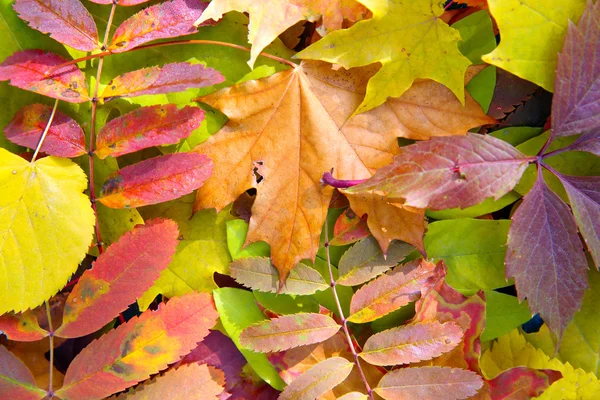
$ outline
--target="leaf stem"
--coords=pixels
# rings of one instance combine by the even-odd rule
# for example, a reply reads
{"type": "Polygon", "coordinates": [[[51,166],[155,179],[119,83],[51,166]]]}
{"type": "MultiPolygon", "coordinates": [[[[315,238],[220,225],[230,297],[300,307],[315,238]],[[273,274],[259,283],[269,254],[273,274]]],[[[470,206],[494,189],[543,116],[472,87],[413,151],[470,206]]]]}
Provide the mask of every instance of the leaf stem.
{"type": "Polygon", "coordinates": [[[324,227],[325,231],[325,241],[324,245],[326,252],[327,263],[330,280],[330,284],[338,312],[342,322],[342,327],[346,337],[347,342],[353,356],[355,365],[358,369],[361,379],[367,391],[370,400],[374,400],[373,392],[367,380],[359,361],[358,353],[357,353],[349,330],[347,324],[347,320],[344,315],[336,288],[336,282],[334,278],[331,265],[330,250],[328,227],[328,223],[326,218],[324,227]]]}
{"type": "Polygon", "coordinates": [[[49,374],[48,399],[52,399],[54,397],[53,386],[53,380],[54,358],[54,333],[52,321],[52,317],[50,309],[50,304],[45,300],[46,315],[48,320],[49,342],[49,374]]]}
{"type": "Polygon", "coordinates": [[[335,188],[342,189],[348,188],[362,183],[368,179],[350,180],[339,180],[333,177],[332,172],[326,172],[322,175],[321,182],[322,184],[331,186],[335,188]]]}
{"type": "Polygon", "coordinates": [[[41,136],[39,140],[34,153],[31,160],[31,163],[34,163],[38,155],[49,130],[53,121],[58,105],[59,101],[60,100],[56,99],[51,113],[49,119],[41,136]]]}

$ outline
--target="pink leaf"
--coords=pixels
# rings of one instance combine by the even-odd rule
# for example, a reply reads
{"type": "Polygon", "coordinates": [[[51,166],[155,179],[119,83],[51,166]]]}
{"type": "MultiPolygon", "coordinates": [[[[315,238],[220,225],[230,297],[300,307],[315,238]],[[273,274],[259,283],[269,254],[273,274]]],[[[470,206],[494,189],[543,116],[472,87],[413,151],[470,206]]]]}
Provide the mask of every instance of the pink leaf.
{"type": "Polygon", "coordinates": [[[169,201],[189,193],[201,186],[212,173],[213,163],[207,156],[196,153],[177,153],[168,155],[152,158],[119,170],[104,183],[101,193],[102,197],[97,199],[108,207],[117,208],[132,208],[169,201]]]}
{"type": "Polygon", "coordinates": [[[552,370],[538,370],[525,367],[516,367],[505,371],[492,380],[488,381],[490,389],[490,395],[493,400],[527,400],[541,395],[549,386],[562,377],[560,372],[552,370]]]}
{"type": "Polygon", "coordinates": [[[0,316],[0,333],[4,333],[8,339],[16,341],[22,341],[27,342],[40,340],[48,335],[49,333],[40,327],[36,315],[30,310],[28,310],[19,314],[5,314],[0,316]]]}
{"type": "Polygon", "coordinates": [[[366,222],[367,216],[360,217],[349,208],[344,211],[344,213],[339,216],[335,223],[333,235],[335,236],[331,239],[330,244],[334,246],[341,246],[354,243],[359,240],[367,237],[370,233],[366,222]]]}
{"type": "Polygon", "coordinates": [[[204,111],[197,107],[186,106],[180,110],[173,104],[159,105],[140,108],[108,122],[98,133],[95,154],[102,159],[110,155],[114,157],[134,152],[149,147],[168,144],[174,144],[191,134],[193,130],[197,129],[204,118],[204,111]]]}
{"type": "Polygon", "coordinates": [[[92,16],[79,0],[16,0],[13,8],[18,14],[20,18],[29,23],[31,27],[45,33],[49,33],[51,37],[61,43],[82,51],[91,51],[99,48],[97,30],[95,22],[92,16]]]}
{"type": "Polygon", "coordinates": [[[89,101],[88,90],[84,74],[74,65],[69,65],[58,69],[48,76],[45,74],[52,68],[68,61],[59,55],[39,50],[26,50],[15,53],[6,59],[0,66],[0,81],[9,80],[11,85],[23,89],[68,102],[79,103],[89,101]]]}
{"type": "Polygon", "coordinates": [[[280,395],[279,400],[306,399],[316,399],[345,380],[353,368],[354,364],[341,357],[333,357],[321,362],[310,369],[298,377],[288,385],[280,395]]]}
{"type": "Polygon", "coordinates": [[[223,82],[224,78],[219,72],[211,68],[207,68],[200,64],[176,63],[167,64],[162,67],[155,66],[126,73],[116,77],[109,82],[103,93],[103,97],[107,99],[115,97],[131,97],[149,94],[157,94],[181,91],[191,88],[198,88],[210,86],[223,82]]]}
{"type": "MultiPolygon", "coordinates": [[[[118,0],[118,5],[121,6],[133,6],[149,2],[151,0],[118,0]]],[[[113,0],[89,0],[92,2],[98,4],[109,5],[113,4],[113,0]]]]}
{"type": "Polygon", "coordinates": [[[34,377],[25,364],[18,358],[4,347],[0,345],[0,393],[4,399],[21,400],[38,400],[46,398],[47,393],[36,387],[34,377]]]}
{"type": "MultiPolygon", "coordinates": [[[[86,154],[86,149],[84,132],[77,122],[68,116],[57,110],[51,125],[40,150],[47,154],[62,157],[75,157],[86,154]]],[[[18,112],[4,129],[5,134],[7,139],[14,143],[31,149],[35,149],[43,132],[47,125],[52,109],[52,107],[38,103],[26,105],[18,112]]]]}

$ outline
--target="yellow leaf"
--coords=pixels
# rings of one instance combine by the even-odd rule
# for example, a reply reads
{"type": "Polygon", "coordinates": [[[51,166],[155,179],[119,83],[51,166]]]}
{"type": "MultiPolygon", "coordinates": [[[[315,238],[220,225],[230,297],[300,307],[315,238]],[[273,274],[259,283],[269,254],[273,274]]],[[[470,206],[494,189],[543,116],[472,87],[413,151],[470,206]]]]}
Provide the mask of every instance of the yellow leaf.
{"type": "Polygon", "coordinates": [[[0,148],[0,314],[13,310],[20,311],[37,306],[61,289],[84,257],[91,241],[95,219],[88,197],[82,193],[87,184],[86,176],[80,168],[70,160],[56,157],[47,157],[31,163],[5,150],[0,148]]]}
{"type": "Polygon", "coordinates": [[[488,0],[490,11],[497,23],[501,38],[499,46],[492,52],[482,57],[483,61],[509,71],[513,74],[542,86],[546,90],[553,92],[558,53],[562,47],[569,20],[576,22],[585,9],[586,0],[488,0]]]}

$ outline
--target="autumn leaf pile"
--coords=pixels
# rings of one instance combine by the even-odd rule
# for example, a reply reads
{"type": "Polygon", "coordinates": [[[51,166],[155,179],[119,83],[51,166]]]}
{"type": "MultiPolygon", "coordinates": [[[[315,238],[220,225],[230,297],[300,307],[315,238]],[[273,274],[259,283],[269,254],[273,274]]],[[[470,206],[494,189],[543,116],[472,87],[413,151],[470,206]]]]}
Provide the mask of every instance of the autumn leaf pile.
{"type": "Polygon", "coordinates": [[[0,98],[4,106],[0,118],[0,399],[301,399],[600,399],[600,274],[600,4],[589,0],[334,0],[165,0],[0,0],[0,98]]]}

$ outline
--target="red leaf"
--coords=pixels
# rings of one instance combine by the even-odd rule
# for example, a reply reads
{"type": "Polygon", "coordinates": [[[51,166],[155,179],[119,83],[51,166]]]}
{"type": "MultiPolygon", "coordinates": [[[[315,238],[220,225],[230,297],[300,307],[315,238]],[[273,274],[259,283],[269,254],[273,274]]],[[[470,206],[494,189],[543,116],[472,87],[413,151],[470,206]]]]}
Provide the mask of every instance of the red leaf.
{"type": "Polygon", "coordinates": [[[94,263],[92,269],[85,271],[69,295],[64,307],[63,324],[56,332],[57,336],[68,338],[83,336],[100,329],[124,310],[147,290],[159,276],[161,271],[167,267],[177,247],[179,231],[175,222],[167,219],[154,219],[136,227],[122,236],[119,240],[111,245],[94,263]]]}
{"type": "Polygon", "coordinates": [[[18,358],[4,347],[0,345],[0,393],[4,399],[19,400],[37,400],[46,398],[47,393],[36,387],[35,381],[33,375],[24,363],[18,358]]]}
{"type": "Polygon", "coordinates": [[[13,8],[18,14],[20,18],[29,23],[31,27],[45,33],[49,33],[51,37],[61,43],[82,51],[93,51],[99,47],[97,30],[95,22],[92,16],[79,0],[16,0],[13,8]]]}
{"type": "Polygon", "coordinates": [[[338,217],[334,227],[333,238],[330,242],[331,245],[336,246],[341,246],[353,243],[370,235],[366,220],[367,220],[367,216],[360,217],[350,209],[346,209],[343,214],[338,217]]]}
{"type": "Polygon", "coordinates": [[[555,86],[555,94],[552,105],[553,136],[567,136],[591,130],[600,126],[600,81],[597,70],[600,66],[600,61],[596,56],[600,50],[600,27],[597,22],[600,17],[600,3],[594,4],[588,1],[587,6],[577,25],[570,23],[562,51],[558,56],[555,86]]]}
{"type": "Polygon", "coordinates": [[[475,205],[490,197],[497,199],[510,191],[518,182],[530,159],[508,143],[490,136],[468,133],[466,136],[438,137],[401,148],[401,154],[396,156],[391,164],[378,170],[373,176],[363,183],[347,190],[354,192],[377,190],[383,191],[389,199],[405,199],[405,205],[420,208],[445,209],[459,207],[463,208],[475,205]]]}
{"type": "Polygon", "coordinates": [[[140,108],[108,122],[98,133],[97,140],[96,155],[103,159],[110,155],[114,157],[134,152],[149,147],[167,144],[173,144],[190,135],[192,131],[199,127],[205,115],[204,111],[197,107],[186,106],[180,110],[173,104],[157,105],[140,108]]]}
{"type": "Polygon", "coordinates": [[[173,200],[191,192],[201,186],[206,179],[212,174],[213,162],[207,156],[196,153],[176,153],[145,160],[141,162],[124,168],[118,171],[104,183],[101,193],[102,197],[97,199],[108,207],[117,208],[131,208],[173,200]]]}
{"type": "Polygon", "coordinates": [[[108,49],[114,53],[118,53],[123,52],[147,42],[159,39],[177,37],[194,33],[198,30],[193,24],[201,15],[208,3],[200,2],[200,0],[174,0],[161,3],[147,8],[134,15],[123,22],[117,29],[114,34],[111,44],[108,49]]]}
{"type": "Polygon", "coordinates": [[[483,379],[474,372],[462,369],[442,367],[420,367],[418,368],[407,368],[394,370],[385,375],[374,390],[379,395],[387,400],[420,400],[424,399],[453,400],[465,399],[475,394],[483,385],[483,379]]]}
{"type": "Polygon", "coordinates": [[[520,301],[527,298],[530,309],[535,313],[540,313],[541,317],[547,322],[549,327],[560,339],[566,326],[580,307],[585,290],[588,286],[586,273],[587,263],[577,231],[576,223],[567,205],[554,193],[548,188],[540,174],[535,184],[513,216],[508,236],[507,251],[505,260],[507,277],[514,277],[518,295],[520,301]]]}
{"type": "Polygon", "coordinates": [[[16,341],[30,342],[40,340],[48,335],[50,333],[40,327],[36,315],[30,310],[28,310],[19,314],[5,314],[0,316],[0,333],[4,333],[8,339],[16,341]]]}
{"type": "Polygon", "coordinates": [[[114,97],[131,97],[149,94],[157,94],[181,91],[191,88],[198,88],[210,86],[223,82],[224,78],[219,72],[211,68],[207,68],[200,64],[192,64],[183,62],[167,64],[162,67],[155,66],[126,73],[115,78],[109,82],[103,93],[103,97],[107,100],[114,97]]]}
{"type": "Polygon", "coordinates": [[[135,317],[87,346],[71,363],[66,373],[63,387],[55,393],[60,398],[72,400],[92,400],[102,398],[131,386],[166,368],[168,364],[177,361],[207,335],[217,320],[218,315],[211,296],[205,293],[193,293],[185,296],[171,299],[167,304],[161,304],[156,312],[146,311],[139,318],[135,317]]]}
{"type": "MultiPolygon", "coordinates": [[[[151,0],[119,0],[118,3],[119,6],[133,6],[149,2],[151,0]]],[[[113,4],[113,0],[89,0],[92,2],[97,4],[101,4],[108,5],[113,4]]]]}
{"type": "Polygon", "coordinates": [[[9,80],[11,85],[26,90],[73,103],[82,103],[90,100],[84,74],[74,65],[65,66],[54,71],[52,75],[46,76],[45,73],[54,67],[68,61],[61,56],[40,50],[26,50],[15,53],[6,59],[0,66],[0,81],[9,80]]]}
{"type": "Polygon", "coordinates": [[[488,381],[492,400],[527,400],[539,396],[553,383],[563,376],[560,372],[552,370],[538,370],[525,367],[516,367],[505,371],[492,380],[488,381]]]}
{"type": "Polygon", "coordinates": [[[316,399],[345,380],[353,368],[354,364],[342,357],[333,357],[321,362],[310,369],[298,377],[288,385],[280,395],[279,400],[304,399],[316,399]]]}
{"type": "MultiPolygon", "coordinates": [[[[41,152],[51,155],[62,157],[76,157],[86,153],[84,132],[77,122],[68,116],[57,110],[51,125],[41,148],[41,152]]],[[[52,111],[52,107],[38,103],[26,105],[18,112],[4,129],[5,134],[7,139],[14,143],[31,149],[35,149],[43,132],[47,125],[50,115],[52,111]]]]}

